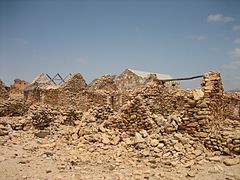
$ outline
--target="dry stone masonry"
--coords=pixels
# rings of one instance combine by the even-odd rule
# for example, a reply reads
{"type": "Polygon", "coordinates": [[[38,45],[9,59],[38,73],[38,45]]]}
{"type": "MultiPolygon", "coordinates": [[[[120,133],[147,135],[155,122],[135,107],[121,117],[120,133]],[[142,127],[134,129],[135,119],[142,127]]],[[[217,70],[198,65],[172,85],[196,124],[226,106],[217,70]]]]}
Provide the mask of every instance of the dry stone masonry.
{"type": "MultiPolygon", "coordinates": [[[[190,90],[179,88],[179,82],[165,83],[158,75],[150,74],[128,69],[118,76],[105,75],[87,85],[80,73],[73,74],[64,83],[57,85],[51,83],[44,74],[40,74],[32,83],[28,84],[24,81],[18,80],[8,89],[0,80],[1,101],[0,106],[0,142],[7,143],[9,135],[13,140],[15,131],[31,133],[38,139],[51,138],[56,143],[51,147],[52,151],[61,149],[62,143],[69,147],[76,147],[80,154],[84,152],[89,155],[85,157],[87,162],[109,162],[108,158],[120,163],[128,159],[135,158],[139,162],[147,162],[153,170],[160,166],[173,167],[180,166],[189,167],[199,163],[211,153],[235,156],[240,156],[240,93],[224,92],[220,72],[209,72],[204,74],[200,88],[190,90]]],[[[71,160],[66,160],[58,169],[64,170],[80,163],[83,157],[75,157],[71,160]]]]}

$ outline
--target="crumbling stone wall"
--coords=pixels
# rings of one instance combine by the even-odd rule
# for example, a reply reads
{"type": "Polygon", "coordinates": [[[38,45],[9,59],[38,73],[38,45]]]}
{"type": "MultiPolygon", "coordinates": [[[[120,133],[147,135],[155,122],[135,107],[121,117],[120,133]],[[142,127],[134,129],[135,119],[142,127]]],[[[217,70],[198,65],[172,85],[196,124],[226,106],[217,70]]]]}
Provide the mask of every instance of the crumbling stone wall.
{"type": "Polygon", "coordinates": [[[223,119],[223,88],[220,73],[214,72],[209,72],[204,75],[202,83],[202,87],[198,90],[192,91],[185,95],[186,99],[186,103],[184,106],[184,114],[182,128],[192,135],[201,138],[206,138],[213,130],[217,129],[218,125],[223,119]]]}
{"type": "Polygon", "coordinates": [[[59,105],[59,99],[60,93],[59,89],[44,89],[40,91],[41,102],[54,106],[59,105]]]}
{"type": "Polygon", "coordinates": [[[25,88],[28,84],[29,83],[25,81],[20,79],[15,79],[14,82],[14,84],[10,86],[10,96],[13,97],[23,98],[24,94],[24,90],[25,88]]]}
{"type": "Polygon", "coordinates": [[[143,85],[145,81],[143,77],[138,76],[132,72],[127,69],[115,79],[115,81],[119,89],[127,89],[136,88],[143,85]]]}
{"type": "Polygon", "coordinates": [[[223,101],[224,105],[224,116],[225,118],[240,119],[240,93],[238,92],[226,92],[228,93],[224,93],[224,98],[223,96],[224,103],[223,101]]]}
{"type": "Polygon", "coordinates": [[[172,88],[157,80],[156,76],[152,75],[147,79],[140,78],[133,73],[126,71],[118,77],[110,76],[104,76],[94,81],[88,86],[80,74],[76,74],[68,79],[66,82],[59,86],[33,86],[25,92],[25,101],[33,104],[37,102],[53,106],[58,106],[64,108],[71,108],[85,112],[95,108],[98,114],[103,114],[104,117],[96,115],[96,118],[103,118],[107,121],[104,124],[107,128],[116,129],[120,132],[126,132],[132,136],[139,131],[146,130],[149,134],[153,130],[157,130],[161,133],[171,134],[180,132],[188,134],[204,143],[207,148],[230,154],[240,154],[240,125],[239,116],[240,98],[239,94],[229,93],[224,93],[220,73],[214,72],[209,72],[205,74],[202,80],[202,88],[191,90],[185,90],[177,88],[172,88]]]}
{"type": "Polygon", "coordinates": [[[37,88],[32,90],[26,91],[24,89],[24,99],[27,104],[33,104],[41,102],[41,93],[40,89],[37,88]]]}
{"type": "Polygon", "coordinates": [[[92,107],[96,106],[105,105],[107,104],[107,95],[103,93],[94,92],[94,91],[83,90],[83,91],[73,93],[72,91],[71,93],[63,91],[59,93],[58,100],[58,105],[60,106],[64,106],[66,107],[71,106],[79,110],[86,111],[92,107]]]}
{"type": "Polygon", "coordinates": [[[92,91],[97,90],[102,90],[111,92],[113,91],[117,91],[118,89],[117,85],[115,81],[116,76],[105,75],[101,77],[97,79],[96,79],[88,85],[88,89],[92,91]]]}
{"type": "Polygon", "coordinates": [[[80,73],[77,73],[73,75],[68,78],[65,83],[63,83],[60,87],[61,90],[66,91],[73,92],[80,91],[86,88],[87,86],[87,85],[84,79],[80,73]]]}
{"type": "Polygon", "coordinates": [[[135,90],[121,91],[121,102],[122,106],[137,97],[141,97],[141,99],[144,104],[148,108],[151,113],[158,115],[162,115],[166,118],[170,115],[174,114],[178,114],[183,119],[178,130],[186,131],[193,136],[198,138],[203,139],[207,137],[213,132],[218,129],[219,125],[223,119],[223,88],[220,73],[214,72],[209,72],[204,75],[202,82],[202,86],[200,89],[190,90],[183,90],[176,88],[170,88],[165,86],[158,81],[154,81],[142,87],[136,88],[135,90]]]}
{"type": "Polygon", "coordinates": [[[217,128],[218,126],[217,130],[211,132],[211,135],[207,138],[206,138],[204,142],[206,147],[216,151],[219,151],[225,154],[240,154],[240,125],[239,110],[240,98],[239,93],[224,93],[223,98],[223,110],[224,108],[223,114],[224,120],[219,122],[217,128]]]}
{"type": "Polygon", "coordinates": [[[4,85],[4,84],[0,79],[0,100],[5,100],[9,98],[9,88],[8,87],[4,85]]]}

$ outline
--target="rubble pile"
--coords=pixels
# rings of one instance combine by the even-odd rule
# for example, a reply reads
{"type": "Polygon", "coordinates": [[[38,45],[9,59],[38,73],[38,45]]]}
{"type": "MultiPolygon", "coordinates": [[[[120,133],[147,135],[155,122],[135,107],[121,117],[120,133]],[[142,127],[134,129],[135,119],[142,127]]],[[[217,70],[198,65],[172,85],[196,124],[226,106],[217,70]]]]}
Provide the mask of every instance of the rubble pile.
{"type": "Polygon", "coordinates": [[[98,129],[102,129],[103,132],[104,130],[104,123],[108,121],[109,119],[113,114],[113,110],[108,106],[100,106],[96,107],[93,107],[83,114],[81,122],[79,124],[79,136],[90,135],[90,134],[99,133],[100,130],[98,129]]]}
{"type": "Polygon", "coordinates": [[[83,113],[74,109],[71,106],[67,109],[55,106],[51,106],[46,104],[34,104],[29,108],[28,113],[26,116],[26,118],[30,124],[34,126],[34,128],[38,129],[55,128],[59,127],[60,124],[65,125],[72,125],[70,126],[76,125],[75,122],[79,120],[81,120],[83,113]]]}
{"type": "Polygon", "coordinates": [[[134,133],[137,131],[143,130],[151,131],[155,123],[154,122],[152,116],[151,118],[151,113],[144,105],[140,97],[135,97],[121,108],[119,114],[119,118],[112,118],[113,121],[109,122],[108,123],[106,126],[114,128],[118,128],[121,132],[122,131],[130,133],[134,133]]]}
{"type": "Polygon", "coordinates": [[[0,136],[9,135],[9,133],[12,133],[13,131],[26,130],[29,128],[27,122],[25,118],[21,117],[0,117],[0,136]]]}
{"type": "Polygon", "coordinates": [[[31,124],[37,129],[44,129],[48,127],[52,124],[53,124],[56,119],[57,121],[57,116],[60,115],[59,111],[56,109],[48,105],[41,105],[37,104],[39,105],[34,105],[29,108],[29,112],[28,117],[27,117],[31,124]]]}
{"type": "Polygon", "coordinates": [[[4,123],[1,119],[0,124],[0,136],[3,136],[8,135],[11,130],[12,130],[10,126],[6,123],[4,123]]]}
{"type": "Polygon", "coordinates": [[[186,134],[179,133],[175,133],[163,135],[157,133],[149,134],[143,130],[135,133],[135,137],[129,138],[124,139],[125,143],[135,149],[136,155],[141,157],[154,157],[158,160],[167,165],[171,166],[175,166],[179,163],[185,165],[188,163],[196,163],[201,160],[202,160],[205,155],[206,150],[202,144],[192,137],[186,134]]]}
{"type": "Polygon", "coordinates": [[[10,98],[7,100],[2,100],[0,103],[0,117],[7,116],[13,117],[14,116],[21,116],[25,115],[28,110],[28,105],[26,105],[23,99],[14,99],[10,98]]]}
{"type": "Polygon", "coordinates": [[[0,80],[0,100],[3,100],[1,99],[5,100],[9,98],[9,88],[5,86],[3,82],[0,80]]]}

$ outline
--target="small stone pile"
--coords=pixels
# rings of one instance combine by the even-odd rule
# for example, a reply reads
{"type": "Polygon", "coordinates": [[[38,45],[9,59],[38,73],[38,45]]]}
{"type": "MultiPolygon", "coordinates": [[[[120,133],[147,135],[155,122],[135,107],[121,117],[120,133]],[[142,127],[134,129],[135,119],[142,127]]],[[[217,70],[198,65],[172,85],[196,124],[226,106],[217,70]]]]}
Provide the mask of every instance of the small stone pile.
{"type": "Polygon", "coordinates": [[[5,100],[9,98],[9,90],[0,79],[0,101],[1,99],[5,100]]]}
{"type": "Polygon", "coordinates": [[[0,122],[0,136],[4,136],[9,134],[9,131],[13,130],[11,128],[11,127],[6,124],[4,124],[6,125],[2,124],[2,122],[0,122]]]}
{"type": "Polygon", "coordinates": [[[0,117],[5,116],[12,116],[10,117],[17,116],[22,116],[26,114],[28,109],[28,107],[22,99],[7,99],[9,100],[4,100],[0,102],[0,117]]]}
{"type": "Polygon", "coordinates": [[[105,122],[107,122],[110,116],[111,117],[113,114],[113,110],[108,106],[97,106],[99,107],[94,107],[88,110],[88,112],[85,112],[82,117],[82,119],[79,125],[79,136],[82,136],[86,134],[98,133],[99,128],[105,129],[103,127],[105,122]]]}
{"type": "Polygon", "coordinates": [[[106,105],[104,106],[93,107],[93,108],[89,110],[89,113],[94,117],[97,122],[101,121],[99,122],[101,122],[108,119],[109,116],[113,114],[113,109],[110,107],[106,105]]]}
{"type": "Polygon", "coordinates": [[[153,129],[155,122],[154,124],[153,118],[150,112],[144,105],[142,101],[141,97],[135,97],[120,109],[119,116],[114,118],[113,116],[111,120],[112,121],[110,121],[106,123],[106,127],[111,128],[116,128],[124,132],[133,133],[133,135],[136,131],[145,130],[150,131],[153,129]]]}
{"type": "Polygon", "coordinates": [[[28,113],[27,118],[30,123],[31,124],[37,129],[44,129],[50,127],[57,127],[61,124],[68,125],[76,125],[75,122],[81,120],[83,113],[74,109],[71,107],[68,108],[70,109],[62,109],[56,106],[51,106],[44,104],[35,104],[30,107],[28,113]]]}
{"type": "Polygon", "coordinates": [[[25,118],[21,117],[0,117],[0,136],[8,135],[8,134],[14,130],[26,130],[25,127],[27,127],[27,122],[25,118]]]}
{"type": "Polygon", "coordinates": [[[161,133],[164,134],[170,134],[174,132],[178,132],[176,131],[181,130],[180,128],[182,125],[182,115],[180,114],[172,114],[170,115],[166,118],[165,118],[161,115],[155,115],[154,113],[154,122],[158,125],[158,129],[159,128],[161,133]]]}
{"type": "Polygon", "coordinates": [[[57,108],[54,108],[48,105],[42,104],[35,104],[29,108],[29,113],[27,117],[31,124],[37,129],[44,129],[50,126],[51,124],[52,126],[55,120],[56,122],[58,116],[61,114],[57,108]]]}
{"type": "Polygon", "coordinates": [[[129,137],[122,135],[123,142],[130,147],[135,149],[136,155],[140,157],[155,157],[155,159],[160,161],[167,165],[171,165],[175,166],[179,163],[186,165],[189,164],[189,166],[192,165],[198,161],[203,159],[206,150],[203,145],[194,138],[184,133],[171,133],[173,134],[162,135],[159,133],[148,134],[144,129],[139,132],[135,132],[135,136],[129,137]]]}

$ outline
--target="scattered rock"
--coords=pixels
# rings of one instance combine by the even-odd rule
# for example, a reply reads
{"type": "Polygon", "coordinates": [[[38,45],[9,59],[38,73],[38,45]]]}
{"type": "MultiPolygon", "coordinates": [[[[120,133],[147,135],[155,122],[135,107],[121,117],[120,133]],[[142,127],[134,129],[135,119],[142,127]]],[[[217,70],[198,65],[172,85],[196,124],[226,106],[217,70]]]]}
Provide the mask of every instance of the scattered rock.
{"type": "Polygon", "coordinates": [[[34,133],[35,136],[40,138],[44,138],[48,135],[50,135],[50,132],[45,130],[41,130],[39,131],[34,133]]]}
{"type": "Polygon", "coordinates": [[[158,146],[159,142],[157,139],[153,139],[150,141],[150,145],[153,147],[154,147],[158,146]]]}
{"type": "Polygon", "coordinates": [[[227,166],[232,166],[238,164],[239,164],[240,161],[238,157],[234,158],[227,158],[223,160],[223,163],[227,166]]]}
{"type": "Polygon", "coordinates": [[[141,134],[137,132],[135,134],[135,143],[140,143],[144,142],[144,140],[141,134]]]}
{"type": "Polygon", "coordinates": [[[51,169],[47,169],[46,172],[47,173],[51,173],[53,171],[51,169]]]}
{"type": "Polygon", "coordinates": [[[195,177],[197,173],[195,173],[197,172],[192,170],[187,172],[187,176],[191,177],[195,177]]]}
{"type": "Polygon", "coordinates": [[[215,156],[211,157],[207,157],[207,160],[217,162],[221,162],[222,161],[222,157],[220,156],[215,156]]]}

